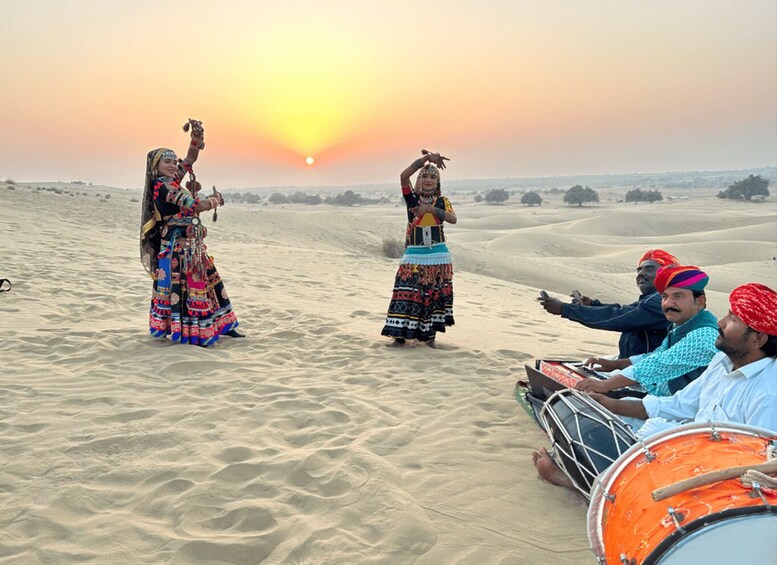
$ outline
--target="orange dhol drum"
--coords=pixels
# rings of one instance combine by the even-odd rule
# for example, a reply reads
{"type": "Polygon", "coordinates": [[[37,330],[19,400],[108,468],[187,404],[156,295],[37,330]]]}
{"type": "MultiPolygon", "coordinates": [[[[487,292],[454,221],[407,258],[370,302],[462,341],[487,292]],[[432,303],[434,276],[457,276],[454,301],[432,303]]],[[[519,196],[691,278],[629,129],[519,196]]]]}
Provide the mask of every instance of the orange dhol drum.
{"type": "Polygon", "coordinates": [[[767,450],[775,438],[766,430],[738,424],[722,423],[694,423],[658,433],[631,447],[596,481],[587,517],[589,541],[599,563],[610,565],[635,565],[650,564],[679,565],[696,564],[713,565],[738,563],[748,565],[777,563],[777,492],[755,484],[745,487],[738,478],[721,481],[673,495],[656,503],[651,496],[654,490],[697,475],[737,466],[764,464],[767,460],[767,450]]]}
{"type": "Polygon", "coordinates": [[[636,438],[627,425],[597,402],[574,389],[562,389],[551,395],[540,410],[539,419],[541,425],[550,437],[554,453],[554,459],[572,481],[579,492],[588,500],[594,479],[607,468],[623,453],[636,442],[636,438]]]}

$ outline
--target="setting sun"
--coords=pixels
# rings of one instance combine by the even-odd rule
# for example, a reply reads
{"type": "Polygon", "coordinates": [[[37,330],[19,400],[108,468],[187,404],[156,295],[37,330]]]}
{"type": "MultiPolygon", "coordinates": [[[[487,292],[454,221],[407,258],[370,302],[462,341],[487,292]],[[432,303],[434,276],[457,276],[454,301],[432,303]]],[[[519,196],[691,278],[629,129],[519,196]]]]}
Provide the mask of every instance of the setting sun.
{"type": "Polygon", "coordinates": [[[315,160],[312,156],[308,156],[305,160],[305,161],[308,166],[312,166],[315,162],[315,160]]]}

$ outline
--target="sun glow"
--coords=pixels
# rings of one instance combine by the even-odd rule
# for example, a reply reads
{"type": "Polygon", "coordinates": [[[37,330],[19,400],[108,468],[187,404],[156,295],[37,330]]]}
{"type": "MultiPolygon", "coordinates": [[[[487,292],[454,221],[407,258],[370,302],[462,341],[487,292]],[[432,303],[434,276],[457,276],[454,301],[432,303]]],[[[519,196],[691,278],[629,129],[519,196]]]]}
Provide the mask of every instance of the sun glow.
{"type": "Polygon", "coordinates": [[[236,50],[241,56],[229,72],[239,87],[233,88],[235,119],[255,134],[302,156],[311,156],[340,143],[353,132],[362,128],[370,112],[372,66],[369,47],[354,48],[354,38],[346,34],[324,31],[314,22],[297,22],[291,38],[288,27],[281,35],[271,31],[251,40],[236,50]],[[354,88],[354,76],[361,77],[358,88],[354,88]],[[273,46],[283,44],[286,48],[279,53],[273,46]]]}
{"type": "Polygon", "coordinates": [[[315,162],[315,160],[312,156],[308,156],[305,160],[305,161],[308,166],[312,166],[315,162]]]}

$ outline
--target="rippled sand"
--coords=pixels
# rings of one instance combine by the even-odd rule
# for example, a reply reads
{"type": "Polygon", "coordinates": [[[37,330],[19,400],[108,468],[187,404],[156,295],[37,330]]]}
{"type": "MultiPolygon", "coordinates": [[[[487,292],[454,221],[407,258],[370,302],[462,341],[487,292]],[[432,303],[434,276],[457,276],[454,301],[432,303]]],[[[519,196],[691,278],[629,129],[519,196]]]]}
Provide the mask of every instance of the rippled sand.
{"type": "Polygon", "coordinates": [[[644,206],[610,204],[570,209],[555,201],[537,210],[514,205],[492,207],[451,196],[461,222],[447,228],[455,263],[456,326],[439,338],[439,350],[423,346],[389,347],[380,334],[397,262],[381,256],[382,239],[402,237],[403,210],[392,206],[359,208],[226,206],[207,237],[247,339],[224,339],[210,351],[153,340],[146,334],[150,283],[137,258],[139,204],[136,193],[75,187],[62,194],[0,184],[1,276],[13,280],[13,291],[0,294],[0,455],[0,563],[171,563],[180,564],[329,563],[483,563],[518,564],[594,562],[586,539],[585,506],[575,495],[537,480],[529,453],[547,440],[513,400],[513,384],[533,358],[611,353],[618,335],[590,330],[545,314],[534,301],[540,287],[561,296],[575,288],[604,300],[630,302],[636,297],[633,268],[644,248],[662,247],[709,270],[709,306],[716,315],[726,311],[726,295],[734,286],[754,279],[777,288],[777,211],[774,204],[725,203],[711,196],[644,206]]]}

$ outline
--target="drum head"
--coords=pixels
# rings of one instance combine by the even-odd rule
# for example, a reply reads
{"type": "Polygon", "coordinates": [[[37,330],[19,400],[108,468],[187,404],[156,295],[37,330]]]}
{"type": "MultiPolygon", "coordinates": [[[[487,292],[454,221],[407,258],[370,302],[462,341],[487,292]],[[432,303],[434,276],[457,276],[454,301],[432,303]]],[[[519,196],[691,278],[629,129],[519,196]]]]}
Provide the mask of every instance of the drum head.
{"type": "MultiPolygon", "coordinates": [[[[777,512],[734,516],[725,520],[707,524],[701,528],[686,534],[655,560],[652,553],[645,561],[645,565],[653,564],[660,565],[685,565],[695,563],[702,563],[706,565],[728,565],[737,563],[751,565],[774,565],[777,561],[777,512]]],[[[714,520],[715,515],[708,518],[714,520]]]]}

